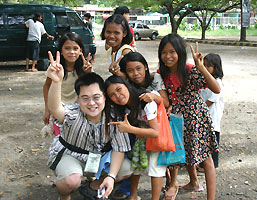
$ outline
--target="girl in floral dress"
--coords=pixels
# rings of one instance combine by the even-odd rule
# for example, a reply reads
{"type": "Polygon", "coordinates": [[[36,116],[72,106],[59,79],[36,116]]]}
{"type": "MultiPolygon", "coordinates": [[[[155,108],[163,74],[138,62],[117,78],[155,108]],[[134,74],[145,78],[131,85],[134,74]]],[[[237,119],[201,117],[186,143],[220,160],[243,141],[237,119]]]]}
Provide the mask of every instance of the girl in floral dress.
{"type": "MultiPolygon", "coordinates": [[[[186,64],[187,57],[185,41],[177,34],[169,34],[161,40],[158,51],[159,63],[159,70],[165,84],[171,106],[170,111],[175,114],[182,114],[184,119],[184,142],[186,154],[187,170],[190,178],[190,182],[182,187],[184,189],[196,191],[201,189],[196,173],[195,167],[201,163],[202,163],[205,170],[205,174],[207,191],[207,200],[215,200],[216,184],[216,174],[211,155],[212,152],[218,150],[218,147],[210,116],[209,116],[207,107],[204,103],[199,93],[202,88],[207,87],[215,93],[219,93],[220,89],[218,83],[206,69],[203,64],[203,57],[201,53],[198,53],[198,44],[196,44],[195,52],[190,45],[195,64],[195,66],[186,64]]],[[[170,170],[171,174],[167,191],[166,191],[164,199],[166,200],[175,199],[178,191],[177,177],[178,169],[174,168],[170,170]]]]}

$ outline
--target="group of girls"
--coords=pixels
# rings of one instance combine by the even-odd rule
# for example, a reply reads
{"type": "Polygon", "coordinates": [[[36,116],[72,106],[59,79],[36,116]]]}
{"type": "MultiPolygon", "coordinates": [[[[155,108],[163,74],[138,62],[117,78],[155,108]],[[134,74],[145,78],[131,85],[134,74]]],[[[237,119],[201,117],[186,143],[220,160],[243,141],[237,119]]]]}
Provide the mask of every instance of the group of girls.
{"type": "MultiPolygon", "coordinates": [[[[196,166],[202,163],[206,179],[207,199],[212,200],[215,198],[216,185],[216,174],[211,155],[211,153],[218,150],[218,145],[207,106],[204,102],[200,95],[200,89],[208,88],[215,93],[220,93],[221,88],[215,78],[219,78],[217,73],[216,66],[205,60],[213,69],[209,70],[204,65],[204,59],[202,54],[198,52],[198,45],[196,44],[195,51],[190,45],[195,65],[186,64],[187,58],[186,45],[184,40],[177,34],[170,34],[161,39],[158,51],[159,65],[158,73],[150,73],[148,65],[144,57],[128,45],[132,42],[132,37],[127,20],[120,14],[110,16],[105,22],[101,34],[101,38],[111,47],[108,49],[109,67],[109,71],[112,75],[105,80],[106,104],[106,109],[110,109],[108,118],[115,122],[109,122],[112,124],[117,124],[120,131],[131,133],[131,144],[139,140],[144,140],[148,137],[158,137],[157,106],[163,100],[165,106],[169,112],[176,114],[182,114],[184,119],[184,142],[186,154],[186,166],[190,179],[189,183],[183,186],[184,189],[196,190],[200,188],[196,172],[196,166]]],[[[72,89],[74,80],[84,71],[91,72],[92,68],[91,64],[84,57],[84,48],[82,43],[77,35],[70,33],[63,37],[59,43],[59,50],[61,57],[61,63],[64,67],[65,74],[62,89],[62,102],[67,103],[64,96],[69,97],[70,101],[75,101],[75,97],[71,97],[74,89],[72,89]]],[[[179,187],[177,181],[178,168],[175,166],[170,167],[157,165],[157,161],[159,152],[147,152],[148,161],[147,172],[151,178],[152,190],[152,200],[160,200],[163,178],[167,174],[166,191],[164,197],[165,200],[175,200],[179,187]]],[[[140,199],[137,195],[137,189],[141,172],[136,170],[130,179],[130,194],[127,199],[135,200],[140,199]]],[[[47,99],[47,92],[52,81],[47,78],[44,88],[44,97],[47,99]]],[[[44,119],[45,123],[49,122],[50,114],[47,107],[47,101],[46,102],[44,119]]],[[[218,70],[222,71],[221,65],[218,70]]]]}

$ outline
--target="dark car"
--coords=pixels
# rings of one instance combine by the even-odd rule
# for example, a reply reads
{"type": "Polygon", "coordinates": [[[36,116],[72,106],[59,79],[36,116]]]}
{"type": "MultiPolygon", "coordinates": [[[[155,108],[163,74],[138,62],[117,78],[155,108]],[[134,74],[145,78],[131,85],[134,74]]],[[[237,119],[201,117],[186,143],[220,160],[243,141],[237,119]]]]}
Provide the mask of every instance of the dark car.
{"type": "Polygon", "coordinates": [[[33,5],[25,4],[0,4],[0,61],[6,61],[25,60],[26,56],[26,40],[28,32],[24,25],[24,22],[29,19],[32,18],[34,13],[41,13],[43,19],[42,21],[46,30],[49,34],[54,36],[54,40],[50,40],[43,36],[40,45],[40,60],[38,61],[37,68],[40,69],[45,69],[46,65],[48,65],[48,55],[47,53],[49,50],[55,52],[58,44],[58,39],[66,32],[74,32],[80,35],[82,39],[85,46],[87,52],[89,51],[93,56],[96,51],[95,39],[93,33],[87,28],[82,19],[74,10],[62,7],[50,5],[43,5],[37,4],[33,5]]]}
{"type": "Polygon", "coordinates": [[[135,36],[135,40],[140,40],[142,38],[150,38],[151,40],[155,40],[159,34],[158,31],[158,30],[153,29],[149,28],[146,24],[138,22],[129,22],[129,24],[133,29],[135,36]]]}

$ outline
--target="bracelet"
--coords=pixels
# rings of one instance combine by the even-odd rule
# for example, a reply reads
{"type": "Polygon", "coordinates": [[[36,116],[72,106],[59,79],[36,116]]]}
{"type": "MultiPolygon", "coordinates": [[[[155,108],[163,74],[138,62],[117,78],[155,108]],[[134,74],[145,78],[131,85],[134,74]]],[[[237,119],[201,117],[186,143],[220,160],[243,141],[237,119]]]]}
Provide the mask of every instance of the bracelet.
{"type": "Polygon", "coordinates": [[[116,180],[116,176],[112,174],[108,174],[107,177],[109,177],[113,179],[115,182],[116,180]]]}

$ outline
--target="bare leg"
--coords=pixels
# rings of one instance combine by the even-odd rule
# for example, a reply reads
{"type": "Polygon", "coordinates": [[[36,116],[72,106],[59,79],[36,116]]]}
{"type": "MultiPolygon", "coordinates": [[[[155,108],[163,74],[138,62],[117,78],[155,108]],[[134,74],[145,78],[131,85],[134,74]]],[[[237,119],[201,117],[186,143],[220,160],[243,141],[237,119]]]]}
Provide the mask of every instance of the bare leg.
{"type": "Polygon", "coordinates": [[[190,180],[189,183],[183,186],[183,189],[188,190],[195,190],[200,189],[200,186],[199,181],[197,175],[196,167],[195,167],[188,165],[187,164],[186,169],[187,169],[190,180]]]}
{"type": "Polygon", "coordinates": [[[132,175],[131,177],[131,181],[130,194],[128,198],[126,199],[133,200],[137,200],[137,193],[138,187],[140,176],[141,175],[132,175]]]}
{"type": "Polygon", "coordinates": [[[160,198],[161,191],[162,189],[163,178],[161,177],[151,177],[152,194],[152,200],[159,200],[160,198]]]}
{"type": "Polygon", "coordinates": [[[29,67],[29,58],[26,58],[26,66],[25,71],[28,71],[29,67]]]}
{"type": "Polygon", "coordinates": [[[37,70],[35,67],[37,63],[37,60],[33,60],[32,63],[32,69],[33,73],[34,71],[38,71],[37,70]]]}
{"type": "Polygon", "coordinates": [[[179,168],[175,168],[175,169],[170,170],[170,179],[171,177],[170,182],[169,188],[165,193],[165,195],[164,200],[175,199],[178,189],[177,179],[178,169],[179,168]]]}
{"type": "Polygon", "coordinates": [[[71,175],[63,179],[56,182],[56,186],[61,198],[61,200],[69,200],[71,199],[70,194],[71,192],[79,187],[81,183],[81,175],[79,174],[71,174],[71,175]]]}
{"type": "Polygon", "coordinates": [[[216,187],[216,172],[213,161],[211,155],[210,155],[207,160],[206,159],[203,163],[203,166],[205,174],[206,185],[207,189],[207,200],[213,200],[215,199],[216,187]]]}

